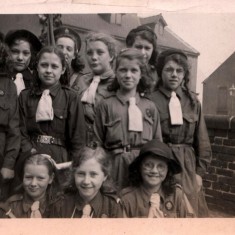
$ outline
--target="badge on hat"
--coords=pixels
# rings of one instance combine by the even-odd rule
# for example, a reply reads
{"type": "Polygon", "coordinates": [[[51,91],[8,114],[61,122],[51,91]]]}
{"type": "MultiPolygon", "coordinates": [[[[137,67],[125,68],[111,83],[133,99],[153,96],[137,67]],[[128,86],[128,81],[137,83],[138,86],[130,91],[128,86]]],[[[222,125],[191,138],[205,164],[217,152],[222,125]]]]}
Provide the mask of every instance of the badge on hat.
{"type": "Polygon", "coordinates": [[[4,94],[5,94],[3,90],[0,90],[0,96],[4,96],[4,94]]]}
{"type": "Polygon", "coordinates": [[[167,201],[165,204],[165,208],[169,211],[171,211],[173,208],[173,203],[171,201],[167,201]]]}

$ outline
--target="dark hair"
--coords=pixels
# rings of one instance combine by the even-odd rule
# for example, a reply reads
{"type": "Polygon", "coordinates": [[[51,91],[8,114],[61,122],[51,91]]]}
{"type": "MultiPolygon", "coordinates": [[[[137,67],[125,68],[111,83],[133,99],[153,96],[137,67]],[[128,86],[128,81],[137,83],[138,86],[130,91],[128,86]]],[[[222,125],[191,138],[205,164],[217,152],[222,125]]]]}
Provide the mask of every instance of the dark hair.
{"type": "Polygon", "coordinates": [[[170,61],[173,61],[179,65],[183,67],[185,74],[184,78],[181,85],[185,93],[186,93],[190,100],[192,107],[194,107],[196,102],[197,102],[197,99],[191,94],[189,86],[190,76],[190,65],[189,65],[187,56],[182,51],[178,50],[169,50],[162,52],[159,56],[159,57],[157,65],[157,70],[159,78],[159,79],[156,86],[158,89],[162,84],[163,86],[162,79],[162,71],[166,63],[170,61]]]}
{"type": "MultiPolygon", "coordinates": [[[[41,57],[44,53],[51,53],[55,54],[59,57],[63,68],[67,68],[67,64],[65,58],[63,54],[57,47],[53,46],[44,46],[37,55],[36,64],[35,66],[36,68],[41,57]]],[[[68,85],[68,71],[69,70],[65,69],[65,73],[61,75],[60,80],[61,85],[68,85]]],[[[36,79],[34,80],[33,93],[40,87],[41,83],[41,82],[38,76],[38,73],[36,73],[36,79]]]]}
{"type": "MultiPolygon", "coordinates": [[[[137,86],[137,91],[140,93],[148,93],[150,92],[151,84],[151,79],[147,74],[147,66],[144,61],[144,57],[142,53],[136,49],[134,48],[128,48],[121,50],[116,59],[116,72],[118,68],[121,60],[124,59],[133,60],[137,60],[141,71],[141,78],[138,85],[137,86]]],[[[113,91],[119,90],[120,86],[116,77],[113,82],[108,88],[108,90],[113,91]]]]}
{"type": "Polygon", "coordinates": [[[113,57],[113,61],[112,59],[111,64],[112,66],[114,62],[117,55],[117,42],[114,38],[107,34],[101,33],[92,33],[88,34],[85,40],[86,44],[86,49],[89,42],[100,41],[104,43],[107,47],[109,52],[110,57],[113,57]]]}
{"type": "MultiPolygon", "coordinates": [[[[148,153],[150,154],[145,154],[139,159],[138,164],[132,165],[129,166],[129,181],[131,185],[135,187],[139,187],[143,182],[141,172],[141,166],[144,159],[148,156],[154,156],[155,159],[156,157],[157,156],[152,153],[148,153]]],[[[173,172],[172,171],[168,161],[168,171],[166,177],[162,183],[162,190],[166,193],[167,193],[171,194],[174,190],[175,181],[173,176],[173,172]]],[[[166,159],[159,156],[159,158],[167,162],[166,159]]]]}
{"type": "MultiPolygon", "coordinates": [[[[103,192],[115,192],[116,190],[112,179],[110,173],[111,175],[111,166],[110,157],[104,149],[100,147],[92,148],[86,146],[81,149],[79,153],[74,159],[72,165],[72,171],[73,175],[74,173],[75,172],[77,167],[78,167],[84,162],[90,159],[95,158],[97,161],[101,166],[101,168],[105,176],[107,176],[107,178],[101,187],[100,191],[101,190],[103,192]]],[[[73,187],[75,185],[74,176],[72,178],[72,183],[73,187]]]]}
{"type": "Polygon", "coordinates": [[[149,64],[154,66],[155,68],[156,66],[158,53],[157,48],[157,37],[154,31],[149,27],[145,25],[141,25],[136,28],[131,30],[128,34],[126,38],[126,46],[128,47],[132,47],[134,43],[137,36],[139,36],[143,39],[146,40],[153,45],[153,51],[150,60],[149,59],[149,64]]]}
{"type": "Polygon", "coordinates": [[[59,34],[55,37],[55,41],[56,43],[58,39],[64,37],[71,38],[69,39],[73,40],[75,46],[74,51],[75,51],[74,54],[75,58],[71,61],[71,66],[76,73],[80,72],[85,68],[85,64],[83,60],[80,56],[78,52],[79,52],[81,45],[80,45],[78,50],[78,47],[76,38],[69,34],[59,34]]]}

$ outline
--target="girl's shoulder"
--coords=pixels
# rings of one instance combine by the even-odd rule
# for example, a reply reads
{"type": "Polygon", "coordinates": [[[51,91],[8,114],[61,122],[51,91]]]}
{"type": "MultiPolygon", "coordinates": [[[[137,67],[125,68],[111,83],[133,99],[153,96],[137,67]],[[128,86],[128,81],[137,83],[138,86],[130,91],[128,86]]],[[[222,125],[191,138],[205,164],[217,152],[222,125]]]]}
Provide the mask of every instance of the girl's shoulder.
{"type": "Polygon", "coordinates": [[[140,194],[139,189],[138,187],[130,186],[128,187],[127,187],[121,190],[120,195],[121,199],[124,200],[128,200],[133,201],[133,199],[137,196],[135,195],[139,195],[140,194]]]}

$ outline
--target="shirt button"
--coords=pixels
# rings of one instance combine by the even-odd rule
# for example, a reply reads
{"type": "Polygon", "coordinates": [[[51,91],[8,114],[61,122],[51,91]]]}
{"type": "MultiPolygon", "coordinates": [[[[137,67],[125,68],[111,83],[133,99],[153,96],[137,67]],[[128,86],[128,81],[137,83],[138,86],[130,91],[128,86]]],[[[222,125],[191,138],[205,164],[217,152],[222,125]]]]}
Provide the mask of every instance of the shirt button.
{"type": "Polygon", "coordinates": [[[63,119],[63,116],[60,116],[60,119],[63,119]]]}

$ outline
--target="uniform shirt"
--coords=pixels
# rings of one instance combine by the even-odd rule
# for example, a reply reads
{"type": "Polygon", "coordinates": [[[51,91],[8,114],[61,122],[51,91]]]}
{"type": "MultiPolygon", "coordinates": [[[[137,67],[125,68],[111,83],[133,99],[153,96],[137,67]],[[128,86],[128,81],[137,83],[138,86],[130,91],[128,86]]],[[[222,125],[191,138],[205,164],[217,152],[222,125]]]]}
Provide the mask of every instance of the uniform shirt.
{"type": "MultiPolygon", "coordinates": [[[[150,205],[150,200],[151,194],[145,190],[143,186],[138,187],[129,187],[122,190],[121,193],[122,196],[121,199],[123,206],[124,212],[128,218],[147,218],[149,213],[150,205]]],[[[193,211],[188,210],[184,199],[184,195],[182,190],[180,186],[176,186],[173,193],[169,194],[163,192],[161,189],[159,193],[160,197],[160,209],[163,213],[164,217],[173,218],[177,218],[194,217],[193,211]]]]}
{"type": "Polygon", "coordinates": [[[20,146],[20,142],[19,119],[19,114],[17,96],[16,87],[13,81],[4,76],[0,76],[0,144],[0,168],[5,167],[3,168],[14,169],[15,162],[19,152],[20,146]]]}
{"type": "Polygon", "coordinates": [[[129,101],[120,96],[119,91],[117,93],[108,98],[103,100],[98,106],[96,110],[96,116],[94,128],[98,139],[106,149],[111,150],[119,148],[129,145],[135,148],[139,148],[143,145],[149,141],[153,139],[157,139],[162,140],[160,122],[160,118],[157,110],[153,102],[146,98],[141,96],[136,92],[136,104],[142,112],[143,118],[143,132],[128,131],[128,113],[129,101]]]}
{"type": "MultiPolygon", "coordinates": [[[[120,202],[119,204],[120,199],[114,194],[101,193],[100,190],[97,194],[89,203],[92,209],[92,218],[117,218],[122,216],[122,212],[120,202]]],[[[73,193],[75,194],[70,194],[66,195],[61,206],[60,210],[56,211],[54,215],[55,218],[81,218],[82,216],[82,211],[85,204],[82,199],[78,193],[73,193]]]]}
{"type": "MultiPolygon", "coordinates": [[[[202,175],[205,173],[207,167],[211,160],[211,149],[207,131],[204,119],[201,108],[200,102],[197,99],[193,108],[191,105],[190,100],[181,87],[179,87],[176,91],[177,96],[180,100],[183,116],[183,125],[171,125],[170,122],[169,107],[168,107],[171,96],[171,92],[167,90],[162,87],[160,87],[158,91],[152,93],[151,99],[155,104],[160,114],[163,142],[173,144],[186,144],[193,147],[195,152],[196,158],[196,170],[197,174],[202,175]]],[[[192,93],[195,98],[196,100],[196,95],[192,93]]]]}
{"type": "MultiPolygon", "coordinates": [[[[31,207],[34,201],[26,194],[25,193],[23,194],[17,194],[10,197],[5,203],[7,203],[9,208],[13,214],[16,218],[30,218],[31,214],[31,207]]],[[[48,200],[46,197],[41,200],[40,199],[39,210],[42,216],[42,218],[50,218],[50,215],[51,211],[54,211],[54,206],[57,201],[57,204],[60,199],[61,201],[61,196],[57,195],[53,200],[48,200]]],[[[8,218],[7,214],[6,216],[6,211],[3,211],[0,207],[0,218],[8,218]]]]}
{"type": "MultiPolygon", "coordinates": [[[[52,98],[52,104],[54,112],[54,118],[52,121],[36,122],[36,112],[38,104],[42,94],[41,90],[36,91],[34,95],[31,90],[27,89],[21,92],[19,97],[20,113],[21,121],[20,126],[22,137],[22,152],[25,152],[31,150],[33,146],[33,142],[31,140],[33,136],[44,135],[52,136],[60,139],[66,142],[66,148],[70,153],[70,160],[77,153],[85,141],[85,125],[84,116],[83,112],[82,105],[75,91],[59,84],[54,87],[50,89],[50,94],[52,98]]],[[[59,146],[53,145],[48,145],[44,144],[44,147],[56,148],[59,146]]]]}

